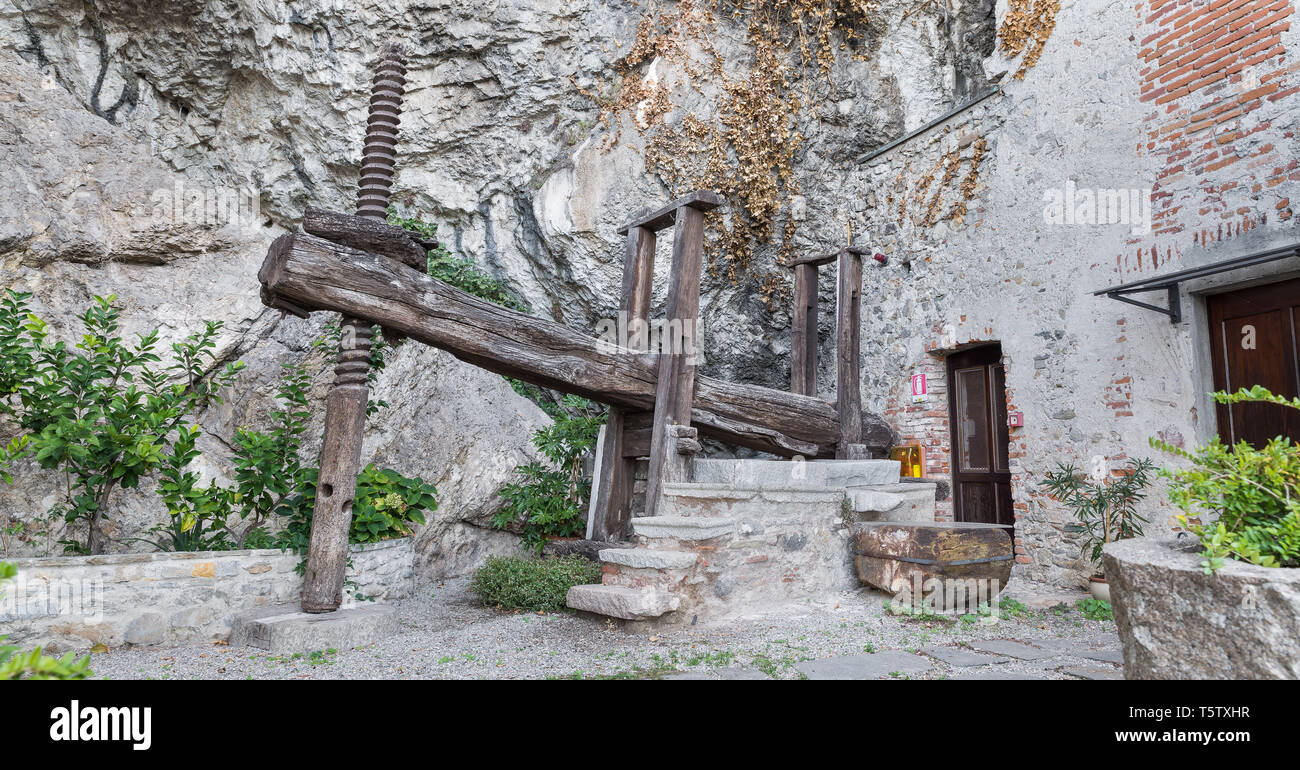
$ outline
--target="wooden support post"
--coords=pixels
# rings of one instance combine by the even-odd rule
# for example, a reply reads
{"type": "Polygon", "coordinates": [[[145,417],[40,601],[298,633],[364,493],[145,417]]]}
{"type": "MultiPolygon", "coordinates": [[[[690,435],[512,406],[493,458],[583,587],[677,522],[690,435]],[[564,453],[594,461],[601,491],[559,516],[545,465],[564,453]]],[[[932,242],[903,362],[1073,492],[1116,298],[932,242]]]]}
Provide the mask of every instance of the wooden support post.
{"type": "Polygon", "coordinates": [[[818,267],[813,264],[801,264],[794,267],[794,303],[791,328],[792,378],[791,391],[798,394],[813,396],[817,395],[818,341],[818,267]]]}
{"type": "Polygon", "coordinates": [[[840,427],[840,436],[836,450],[837,459],[857,459],[853,456],[859,452],[863,433],[863,425],[861,405],[860,373],[861,290],[863,275],[862,256],[847,249],[839,255],[838,274],[836,341],[837,403],[840,427]]]}
{"type": "MultiPolygon", "coordinates": [[[[367,413],[372,324],[345,313],[341,325],[341,337],[333,387],[328,397],[311,533],[300,605],[305,612],[320,613],[336,611],[342,602],[351,518],[367,413]]],[[[395,161],[395,147],[405,81],[404,53],[398,46],[385,46],[373,80],[366,140],[363,151],[357,216],[384,221],[395,161]]]]}
{"type": "MultiPolygon", "coordinates": [[[[632,412],[612,405],[599,449],[598,474],[594,484],[595,503],[590,512],[594,517],[588,530],[590,539],[609,541],[622,540],[629,534],[635,478],[636,456],[629,453],[627,423],[632,412]]],[[[655,231],[639,226],[629,227],[626,238],[619,322],[625,326],[629,349],[641,352],[647,351],[649,342],[649,320],[656,236],[655,231]]]]}
{"type": "Polygon", "coordinates": [[[668,460],[668,432],[671,425],[689,426],[695,387],[695,356],[699,339],[698,333],[699,297],[703,252],[704,211],[688,206],[677,208],[666,322],[660,338],[659,364],[646,493],[646,516],[656,515],[668,460]]]}

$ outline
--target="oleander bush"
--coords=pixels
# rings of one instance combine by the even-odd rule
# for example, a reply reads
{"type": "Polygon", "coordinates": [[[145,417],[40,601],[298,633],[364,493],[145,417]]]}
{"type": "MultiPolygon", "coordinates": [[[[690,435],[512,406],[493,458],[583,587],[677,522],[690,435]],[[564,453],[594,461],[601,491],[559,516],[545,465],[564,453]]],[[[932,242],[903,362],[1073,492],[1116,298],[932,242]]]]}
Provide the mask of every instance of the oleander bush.
{"type": "MultiPolygon", "coordinates": [[[[1162,469],[1161,475],[1170,480],[1168,499],[1183,511],[1178,518],[1181,525],[1198,538],[1204,549],[1202,565],[1209,574],[1223,566],[1227,558],[1267,567],[1300,567],[1300,448],[1286,437],[1277,436],[1258,449],[1243,441],[1229,447],[1217,437],[1189,452],[1152,437],[1151,445],[1190,463],[1187,467],[1162,469]]],[[[1300,399],[1289,399],[1257,386],[1232,393],[1216,392],[1212,396],[1220,404],[1271,403],[1300,410],[1300,399]]]]}
{"type": "Polygon", "coordinates": [[[565,610],[567,591],[574,586],[601,582],[601,566],[577,555],[553,558],[491,557],[474,574],[470,587],[484,605],[504,609],[516,609],[553,612],[565,610]]]}
{"type": "Polygon", "coordinates": [[[582,535],[585,530],[585,516],[592,480],[583,470],[585,457],[595,448],[600,427],[606,420],[606,413],[587,400],[574,396],[566,396],[561,403],[562,408],[548,410],[553,419],[552,424],[535,432],[532,442],[549,461],[550,466],[535,461],[515,468],[518,480],[503,487],[499,493],[504,502],[492,519],[493,526],[500,529],[516,527],[520,530],[524,549],[540,552],[548,537],[569,537],[582,535]]]}

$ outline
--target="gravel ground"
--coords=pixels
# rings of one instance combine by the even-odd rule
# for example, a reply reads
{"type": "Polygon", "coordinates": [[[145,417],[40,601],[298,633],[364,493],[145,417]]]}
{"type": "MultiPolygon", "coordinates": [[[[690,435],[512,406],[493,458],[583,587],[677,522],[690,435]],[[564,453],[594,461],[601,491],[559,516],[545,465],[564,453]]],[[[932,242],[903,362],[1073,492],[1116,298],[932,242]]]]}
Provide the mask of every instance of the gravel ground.
{"type": "Polygon", "coordinates": [[[930,646],[961,648],[967,643],[991,639],[1010,639],[1049,645],[1056,656],[962,669],[928,657],[931,670],[918,674],[893,673],[896,678],[935,679],[977,677],[1075,678],[1059,669],[1081,666],[1117,675],[1119,666],[1074,655],[1081,650],[1117,651],[1120,645],[1112,623],[1085,619],[1076,608],[1026,612],[987,624],[902,618],[884,610],[885,594],[865,590],[840,596],[831,601],[781,607],[760,617],[730,619],[699,626],[675,627],[650,633],[627,629],[614,622],[586,616],[497,611],[480,606],[469,591],[467,578],[421,585],[413,597],[397,603],[403,632],[366,648],[322,651],[303,656],[276,656],[217,644],[122,649],[93,655],[92,668],[98,676],[114,679],[501,679],[575,678],[799,679],[808,661],[895,650],[917,653],[930,646]]]}

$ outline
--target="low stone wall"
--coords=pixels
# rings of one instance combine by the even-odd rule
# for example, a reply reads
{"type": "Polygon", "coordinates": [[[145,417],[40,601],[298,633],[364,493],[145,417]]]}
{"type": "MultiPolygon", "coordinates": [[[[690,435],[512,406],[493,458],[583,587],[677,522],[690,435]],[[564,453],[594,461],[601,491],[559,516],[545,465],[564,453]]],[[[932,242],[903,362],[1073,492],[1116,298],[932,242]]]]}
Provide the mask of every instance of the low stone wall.
{"type": "MultiPolygon", "coordinates": [[[[7,642],[27,647],[41,645],[52,651],[82,650],[100,643],[110,647],[224,640],[229,633],[234,616],[241,611],[265,605],[297,602],[302,581],[296,570],[302,556],[278,549],[253,550],[54,557],[7,560],[18,568],[17,578],[4,586],[0,607],[0,635],[9,635],[7,642]]],[[[357,595],[380,600],[408,597],[414,586],[414,551],[411,537],[350,548],[349,580],[357,583],[345,592],[345,606],[358,602],[357,595]]]]}
{"type": "Polygon", "coordinates": [[[1300,679],[1300,569],[1270,568],[1229,561],[1211,576],[1204,573],[1198,542],[1190,537],[1179,540],[1134,539],[1106,545],[1103,560],[1124,653],[1126,679],[1300,679]]]}

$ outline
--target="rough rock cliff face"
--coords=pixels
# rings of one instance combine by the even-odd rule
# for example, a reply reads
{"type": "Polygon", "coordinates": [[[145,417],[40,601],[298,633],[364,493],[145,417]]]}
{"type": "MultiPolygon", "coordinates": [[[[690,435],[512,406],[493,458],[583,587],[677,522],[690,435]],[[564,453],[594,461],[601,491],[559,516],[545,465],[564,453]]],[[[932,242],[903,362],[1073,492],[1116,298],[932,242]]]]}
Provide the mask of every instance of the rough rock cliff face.
{"type": "MultiPolygon", "coordinates": [[[[597,95],[622,76],[616,69],[648,11],[631,3],[555,0],[549,2],[192,0],[185,2],[24,0],[0,5],[0,147],[5,165],[0,251],[6,285],[36,292],[37,310],[67,336],[91,294],[118,293],[131,332],[162,325],[165,334],[180,336],[205,317],[226,321],[219,356],[249,362],[237,394],[202,419],[217,475],[227,451],[218,440],[265,415],[280,363],[306,358],[321,322],[284,318],[257,302],[255,271],[271,238],[296,223],[306,204],[348,210],[353,206],[371,63],[381,44],[395,39],[413,51],[394,199],[402,209],[436,222],[448,248],[511,282],[536,312],[587,330],[614,313],[621,266],[616,227],[633,210],[661,202],[673,192],[643,167],[644,138],[625,115],[603,123],[597,95]],[[222,204],[185,211],[177,200],[222,204]]],[[[857,157],[987,85],[981,59],[992,51],[992,0],[953,3],[947,12],[932,4],[885,0],[861,43],[864,57],[841,52],[797,120],[803,136],[785,216],[799,225],[790,247],[803,251],[841,246],[850,203],[837,194],[836,178],[857,157]]],[[[440,514],[420,539],[433,572],[457,572],[504,538],[479,528],[495,505],[495,490],[529,454],[528,435],[546,417],[497,378],[435,351],[408,345],[396,351],[376,393],[392,405],[369,428],[367,457],[435,482],[443,494],[440,514]]],[[[707,372],[779,387],[788,383],[788,310],[758,300],[760,276],[776,274],[774,247],[758,246],[750,275],[704,282],[707,372]]],[[[26,468],[17,484],[0,490],[0,502],[22,516],[44,509],[54,491],[48,477],[26,468]]],[[[744,23],[721,16],[709,39],[724,60],[743,68],[752,60],[744,23]]],[[[685,106],[717,95],[708,79],[677,78],[672,101],[685,106]]],[[[121,528],[159,518],[152,495],[132,495],[121,528]]],[[[667,78],[671,63],[652,63],[634,76],[667,78]]],[[[320,403],[329,380],[322,372],[313,391],[320,403]]],[[[661,119],[681,122],[686,111],[672,108],[661,119]]],[[[668,255],[661,246],[659,300],[668,255]]]]}

